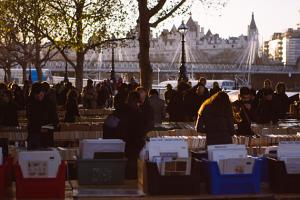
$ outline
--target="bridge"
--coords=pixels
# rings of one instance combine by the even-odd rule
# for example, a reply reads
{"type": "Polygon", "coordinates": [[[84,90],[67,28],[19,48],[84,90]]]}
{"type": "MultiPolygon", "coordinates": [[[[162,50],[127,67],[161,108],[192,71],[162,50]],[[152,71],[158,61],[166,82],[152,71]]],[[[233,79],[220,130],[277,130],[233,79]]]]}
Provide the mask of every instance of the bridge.
{"type": "MultiPolygon", "coordinates": [[[[300,74],[300,68],[295,66],[284,66],[262,65],[252,65],[250,68],[245,65],[223,64],[214,64],[192,63],[186,63],[188,73],[212,73],[235,74],[243,74],[247,73],[254,74],[290,74],[288,75],[296,74],[300,74]]],[[[138,61],[115,61],[115,71],[121,73],[140,73],[139,65],[138,61]]],[[[111,72],[111,61],[104,61],[102,62],[85,62],[84,67],[84,71],[89,72],[111,72]]],[[[178,72],[179,67],[181,63],[173,63],[172,65],[169,63],[151,63],[154,72],[167,73],[174,73],[178,72]]],[[[63,72],[65,69],[65,65],[66,65],[64,61],[49,61],[45,67],[52,71],[59,72],[63,72]]],[[[73,67],[68,64],[68,71],[74,71],[73,67]]]]}

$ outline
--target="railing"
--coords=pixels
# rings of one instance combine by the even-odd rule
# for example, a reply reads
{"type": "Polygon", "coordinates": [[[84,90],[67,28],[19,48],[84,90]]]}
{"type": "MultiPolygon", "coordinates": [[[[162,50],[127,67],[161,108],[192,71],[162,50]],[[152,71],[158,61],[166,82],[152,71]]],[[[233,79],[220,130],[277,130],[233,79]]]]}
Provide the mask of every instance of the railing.
{"type": "MultiPolygon", "coordinates": [[[[231,64],[214,64],[192,63],[187,63],[187,71],[189,72],[194,71],[192,72],[222,73],[243,73],[247,72],[254,73],[279,73],[288,74],[286,73],[300,74],[300,69],[294,66],[283,66],[261,65],[255,65],[251,66],[249,71],[249,66],[243,65],[242,66],[231,64]]],[[[121,62],[116,60],[115,65],[115,70],[118,72],[138,72],[140,71],[139,67],[139,63],[135,61],[130,62],[128,61],[121,62]]],[[[111,64],[109,61],[105,61],[101,63],[93,63],[89,62],[85,63],[84,69],[85,71],[106,72],[111,72],[111,64]]],[[[177,72],[180,65],[180,63],[172,63],[174,64],[166,63],[152,63],[153,68],[154,72],[158,70],[161,72],[177,72]]],[[[64,64],[56,61],[53,63],[49,62],[49,63],[46,67],[53,71],[64,71],[64,64]]],[[[74,71],[74,69],[70,67],[69,71],[74,71]]]]}

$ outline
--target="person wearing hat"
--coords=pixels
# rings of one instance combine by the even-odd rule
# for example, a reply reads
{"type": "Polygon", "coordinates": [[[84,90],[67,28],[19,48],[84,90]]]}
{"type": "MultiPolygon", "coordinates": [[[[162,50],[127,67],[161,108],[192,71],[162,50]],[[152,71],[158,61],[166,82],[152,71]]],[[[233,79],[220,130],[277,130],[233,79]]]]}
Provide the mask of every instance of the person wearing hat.
{"type": "Polygon", "coordinates": [[[58,117],[56,109],[56,105],[48,98],[45,95],[45,90],[42,84],[36,81],[32,86],[29,99],[26,108],[26,113],[28,121],[28,136],[27,141],[28,149],[33,150],[35,149],[46,148],[54,145],[53,138],[53,132],[58,123],[58,117]]]}

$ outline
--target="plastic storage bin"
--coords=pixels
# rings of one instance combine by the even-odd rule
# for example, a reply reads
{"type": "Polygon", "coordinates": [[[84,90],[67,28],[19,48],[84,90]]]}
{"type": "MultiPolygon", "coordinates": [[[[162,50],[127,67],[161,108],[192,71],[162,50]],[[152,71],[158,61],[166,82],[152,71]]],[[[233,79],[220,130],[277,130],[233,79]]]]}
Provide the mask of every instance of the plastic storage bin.
{"type": "Polygon", "coordinates": [[[210,193],[215,194],[255,194],[260,192],[261,171],[262,167],[262,160],[256,158],[253,168],[252,174],[221,174],[218,165],[217,161],[212,161],[204,160],[205,166],[207,171],[207,175],[206,179],[209,187],[210,193]]]}
{"type": "Polygon", "coordinates": [[[268,158],[269,181],[270,187],[273,193],[300,193],[300,188],[299,190],[300,182],[300,174],[287,174],[286,167],[284,161],[280,161],[276,159],[270,158],[268,158]]]}
{"type": "Polygon", "coordinates": [[[125,176],[126,163],[127,159],[79,159],[81,160],[77,160],[77,169],[78,181],[79,185],[103,185],[122,184],[124,180],[125,176]]]}
{"type": "Polygon", "coordinates": [[[60,199],[64,199],[65,197],[65,185],[66,169],[66,165],[63,161],[59,167],[58,173],[56,178],[25,178],[23,177],[21,169],[19,165],[15,165],[16,181],[16,197],[19,198],[32,198],[47,199],[51,198],[60,199]]]}
{"type": "Polygon", "coordinates": [[[203,169],[202,161],[196,160],[192,160],[191,171],[191,175],[179,176],[162,176],[159,172],[156,163],[149,162],[140,160],[138,160],[138,180],[139,188],[143,190],[144,193],[151,195],[195,195],[201,193],[201,185],[204,181],[201,176],[203,169]]]}

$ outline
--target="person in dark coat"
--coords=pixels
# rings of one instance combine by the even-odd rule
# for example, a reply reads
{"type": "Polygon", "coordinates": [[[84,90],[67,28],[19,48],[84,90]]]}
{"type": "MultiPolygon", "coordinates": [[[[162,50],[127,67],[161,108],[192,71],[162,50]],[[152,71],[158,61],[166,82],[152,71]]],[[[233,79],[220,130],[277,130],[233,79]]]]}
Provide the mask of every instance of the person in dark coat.
{"type": "Polygon", "coordinates": [[[159,94],[157,90],[153,89],[152,88],[149,92],[149,101],[151,108],[152,106],[154,117],[154,122],[160,124],[161,124],[165,117],[166,111],[165,105],[165,101],[159,98],[159,94]]]}
{"type": "Polygon", "coordinates": [[[18,106],[13,99],[11,91],[7,90],[3,92],[2,97],[0,100],[0,126],[9,127],[15,127],[19,125],[18,120],[18,113],[17,115],[18,110],[18,106]]]}
{"type": "MultiPolygon", "coordinates": [[[[45,82],[42,82],[42,86],[44,87],[45,93],[45,97],[49,99],[51,101],[52,101],[53,104],[57,105],[56,89],[55,91],[55,89],[50,87],[49,83],[45,82]]],[[[71,84],[70,81],[67,87],[68,89],[67,88],[66,92],[70,90],[71,90],[72,86],[73,85],[69,85],[71,84]]],[[[67,95],[66,93],[66,97],[67,99],[67,95]]]]}
{"type": "Polygon", "coordinates": [[[93,84],[93,80],[89,79],[87,81],[87,87],[86,85],[83,89],[82,96],[83,103],[83,107],[87,109],[95,109],[97,105],[97,93],[95,88],[93,84]]]}
{"type": "Polygon", "coordinates": [[[140,99],[140,92],[130,92],[128,100],[128,107],[125,113],[124,113],[127,119],[121,124],[122,129],[126,130],[123,134],[123,138],[126,143],[125,149],[125,153],[128,160],[127,162],[126,175],[126,179],[137,179],[137,160],[139,156],[140,151],[141,151],[145,144],[146,138],[146,134],[144,126],[144,122],[143,113],[140,109],[139,105],[140,99]],[[122,127],[122,124],[125,125],[122,127]]]}
{"type": "Polygon", "coordinates": [[[106,104],[110,97],[110,93],[109,86],[105,83],[99,83],[96,88],[97,94],[97,106],[101,107],[99,108],[104,108],[106,104]]]}
{"type": "Polygon", "coordinates": [[[174,122],[180,122],[185,121],[185,111],[186,113],[184,106],[184,97],[187,92],[190,88],[190,87],[191,86],[184,82],[179,82],[177,88],[177,89],[170,100],[169,104],[167,107],[167,111],[169,115],[169,121],[174,122]]]}
{"type": "Polygon", "coordinates": [[[232,109],[230,100],[228,95],[224,92],[218,92],[204,102],[199,110],[198,115],[196,126],[196,131],[206,133],[206,141],[207,145],[228,144],[232,143],[232,136],[234,133],[234,126],[232,109]]]}
{"type": "Polygon", "coordinates": [[[65,117],[64,121],[66,122],[73,123],[76,121],[76,117],[78,117],[80,116],[78,106],[78,95],[76,90],[72,89],[68,91],[67,97],[67,101],[65,107],[66,110],[65,117]]]}
{"type": "Polygon", "coordinates": [[[267,92],[271,90],[273,91],[272,86],[272,84],[270,80],[268,79],[266,79],[265,81],[264,79],[263,88],[260,89],[257,94],[258,104],[263,100],[265,91],[268,90],[267,92]]]}
{"type": "Polygon", "coordinates": [[[28,136],[27,141],[28,145],[28,149],[36,149],[49,147],[54,145],[53,136],[53,130],[49,129],[45,130],[42,126],[49,125],[56,127],[58,123],[58,118],[56,109],[56,105],[54,105],[52,101],[45,97],[45,92],[42,84],[37,82],[32,85],[29,101],[26,108],[28,123],[28,136]]]}
{"type": "Polygon", "coordinates": [[[168,106],[170,102],[170,101],[172,98],[175,92],[173,89],[171,84],[167,84],[166,88],[166,92],[164,94],[165,101],[168,106]]]}
{"type": "Polygon", "coordinates": [[[11,91],[13,92],[13,97],[14,101],[17,105],[18,106],[18,110],[24,110],[25,108],[25,102],[23,90],[22,91],[21,87],[16,84],[13,84],[13,87],[11,91]]]}
{"type": "Polygon", "coordinates": [[[130,134],[128,133],[127,133],[129,125],[129,118],[130,108],[128,104],[128,98],[129,94],[127,90],[127,84],[123,83],[125,84],[122,84],[117,93],[114,100],[114,107],[115,109],[112,114],[109,115],[105,120],[103,126],[103,138],[108,139],[124,139],[126,135],[130,134]]]}
{"type": "Polygon", "coordinates": [[[206,96],[205,91],[205,87],[201,84],[200,83],[198,87],[195,92],[193,89],[191,89],[185,94],[184,99],[184,106],[186,113],[186,121],[194,121],[196,120],[198,115],[198,111],[205,100],[208,99],[208,96],[206,96]]]}
{"type": "Polygon", "coordinates": [[[274,108],[276,108],[275,113],[275,117],[274,115],[275,121],[278,121],[278,119],[282,119],[286,118],[287,114],[289,110],[289,108],[290,102],[288,97],[286,94],[285,84],[282,82],[278,82],[276,86],[276,93],[274,93],[274,108]]]}
{"type": "Polygon", "coordinates": [[[137,87],[136,90],[140,95],[139,108],[141,112],[142,116],[141,115],[142,121],[142,126],[144,129],[144,134],[146,134],[154,128],[154,112],[149,102],[147,90],[145,88],[141,87],[137,87]]]}
{"type": "Polygon", "coordinates": [[[259,103],[256,114],[257,116],[257,123],[265,124],[268,123],[275,123],[277,122],[275,113],[277,108],[275,106],[273,97],[274,93],[272,89],[270,87],[269,89],[265,89],[263,92],[263,96],[259,103]]]}
{"type": "Polygon", "coordinates": [[[213,82],[213,86],[211,90],[210,88],[210,96],[212,96],[218,92],[222,91],[222,90],[219,85],[218,82],[213,82]]]}
{"type": "Polygon", "coordinates": [[[251,129],[251,123],[256,121],[256,109],[252,106],[251,93],[250,89],[247,87],[242,87],[241,89],[240,87],[240,92],[239,97],[237,101],[233,102],[232,106],[233,106],[234,115],[235,123],[236,121],[238,127],[237,131],[237,135],[243,135],[247,136],[254,135],[253,131],[251,129]]]}
{"type": "Polygon", "coordinates": [[[202,85],[203,85],[205,89],[204,94],[205,96],[209,97],[210,95],[208,88],[206,87],[207,81],[205,77],[201,77],[198,82],[193,88],[194,91],[196,91],[199,86],[202,85]]]}
{"type": "Polygon", "coordinates": [[[129,93],[129,89],[127,84],[126,83],[122,83],[118,89],[118,91],[114,98],[114,108],[117,109],[118,109],[119,106],[123,106],[126,102],[127,103],[129,93]]]}

